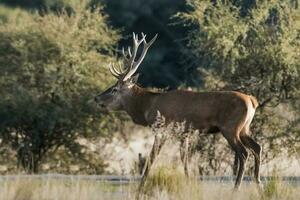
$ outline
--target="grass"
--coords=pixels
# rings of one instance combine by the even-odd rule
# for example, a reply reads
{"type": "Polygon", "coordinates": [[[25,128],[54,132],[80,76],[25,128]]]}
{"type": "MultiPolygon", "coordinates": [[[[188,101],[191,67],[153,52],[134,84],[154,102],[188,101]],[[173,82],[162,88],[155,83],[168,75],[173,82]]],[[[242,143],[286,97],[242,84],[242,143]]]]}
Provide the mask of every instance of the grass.
{"type": "Polygon", "coordinates": [[[92,180],[84,180],[76,179],[74,175],[74,180],[55,179],[51,178],[39,179],[23,179],[0,181],[0,199],[3,200],[64,200],[79,200],[83,199],[92,200],[99,200],[99,196],[101,200],[119,199],[123,195],[129,196],[126,194],[130,191],[127,186],[117,186],[98,181],[92,180]]]}
{"type": "MultiPolygon", "coordinates": [[[[184,175],[177,172],[173,169],[165,168],[158,168],[149,178],[145,186],[145,194],[142,196],[142,200],[192,200],[196,199],[215,200],[224,199],[253,200],[260,199],[264,200],[271,199],[299,199],[300,187],[286,185],[277,178],[265,184],[262,190],[258,190],[255,184],[243,183],[240,192],[232,192],[233,184],[213,182],[198,182],[192,178],[188,179],[184,177],[184,175]]],[[[116,185],[94,180],[86,180],[78,179],[75,175],[73,180],[51,178],[37,179],[27,178],[29,179],[0,180],[0,200],[78,200],[82,199],[87,200],[113,200],[122,199],[129,200],[134,199],[137,185],[134,183],[126,185],[116,185]]]]}
{"type": "Polygon", "coordinates": [[[274,176],[273,175],[274,179],[267,182],[264,187],[261,195],[262,199],[297,199],[296,196],[297,198],[296,193],[299,197],[300,191],[299,185],[298,187],[293,186],[295,187],[283,183],[278,176],[274,176]]]}

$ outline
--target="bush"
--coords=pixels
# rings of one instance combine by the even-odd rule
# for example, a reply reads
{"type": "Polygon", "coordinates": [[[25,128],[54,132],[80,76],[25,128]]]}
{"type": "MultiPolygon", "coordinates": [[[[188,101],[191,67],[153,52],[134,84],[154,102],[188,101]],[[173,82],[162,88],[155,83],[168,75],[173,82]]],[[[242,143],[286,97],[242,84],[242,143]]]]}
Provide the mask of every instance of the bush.
{"type": "Polygon", "coordinates": [[[0,130],[2,143],[9,144],[17,153],[18,161],[21,166],[29,172],[37,172],[40,164],[46,154],[56,151],[59,147],[63,146],[77,159],[85,161],[87,167],[101,168],[101,164],[97,163],[91,166],[87,163],[93,163],[89,159],[85,159],[80,145],[76,140],[81,137],[86,137],[98,135],[105,136],[113,126],[106,122],[113,120],[96,112],[92,101],[95,94],[113,81],[108,75],[107,64],[115,59],[112,50],[119,38],[118,32],[107,25],[107,17],[103,12],[101,7],[93,12],[85,9],[85,4],[74,8],[74,14],[67,14],[64,10],[59,14],[47,14],[43,16],[23,12],[17,15],[3,12],[6,16],[0,27],[0,93],[1,97],[0,104],[0,130]]]}

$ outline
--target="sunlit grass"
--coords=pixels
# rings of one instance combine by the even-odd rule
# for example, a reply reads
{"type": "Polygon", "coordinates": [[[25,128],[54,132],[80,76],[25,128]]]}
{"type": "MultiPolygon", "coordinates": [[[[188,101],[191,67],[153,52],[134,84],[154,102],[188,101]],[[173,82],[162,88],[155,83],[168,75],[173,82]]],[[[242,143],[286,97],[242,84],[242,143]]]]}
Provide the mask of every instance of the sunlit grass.
{"type": "MultiPolygon", "coordinates": [[[[262,189],[258,189],[254,183],[243,183],[241,188],[238,192],[233,190],[233,183],[222,183],[213,181],[203,182],[199,182],[193,177],[188,179],[182,174],[171,168],[158,168],[151,175],[146,183],[144,193],[141,197],[141,200],[194,200],[203,199],[207,200],[232,199],[253,200],[260,199],[264,200],[269,199],[299,199],[300,187],[289,185],[277,179],[265,183],[262,189]]],[[[68,179],[61,179],[46,177],[41,179],[25,178],[19,178],[12,180],[0,180],[0,200],[77,200],[81,199],[88,200],[115,200],[119,199],[132,200],[135,196],[137,187],[137,183],[121,184],[111,184],[103,181],[91,180],[84,180],[74,176],[74,178],[68,179]]]]}
{"type": "Polygon", "coordinates": [[[130,190],[128,186],[113,185],[101,181],[91,180],[82,180],[78,179],[74,176],[74,180],[55,179],[51,178],[39,179],[23,179],[0,181],[0,199],[3,200],[52,200],[61,199],[66,200],[70,199],[74,200],[85,199],[97,200],[101,197],[100,199],[106,200],[113,199],[121,199],[122,195],[127,197],[130,190]]]}

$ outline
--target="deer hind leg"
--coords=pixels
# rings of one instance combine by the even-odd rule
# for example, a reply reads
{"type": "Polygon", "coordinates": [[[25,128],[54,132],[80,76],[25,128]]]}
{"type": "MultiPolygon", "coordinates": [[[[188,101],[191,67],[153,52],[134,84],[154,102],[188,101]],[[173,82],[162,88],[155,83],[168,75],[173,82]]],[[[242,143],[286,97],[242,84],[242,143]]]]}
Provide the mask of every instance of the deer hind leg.
{"type": "Polygon", "coordinates": [[[239,163],[239,158],[237,154],[235,153],[234,161],[233,168],[233,172],[234,176],[237,176],[238,169],[239,163]]]}
{"type": "Polygon", "coordinates": [[[246,149],[240,140],[236,140],[236,153],[238,154],[239,160],[239,168],[237,177],[235,185],[236,190],[237,189],[239,189],[240,185],[244,175],[245,165],[248,158],[248,153],[246,149]]]}
{"type": "Polygon", "coordinates": [[[246,162],[248,158],[248,153],[246,149],[238,136],[238,134],[233,134],[233,132],[222,132],[224,136],[227,140],[230,145],[235,152],[238,157],[239,163],[238,171],[236,180],[235,185],[235,189],[239,189],[244,175],[245,167],[246,162]]]}
{"type": "Polygon", "coordinates": [[[248,135],[246,134],[244,134],[240,136],[240,137],[243,143],[246,147],[250,149],[253,154],[255,158],[255,163],[254,176],[256,183],[260,184],[260,173],[261,155],[261,146],[248,135]]]}
{"type": "Polygon", "coordinates": [[[189,139],[188,135],[184,135],[182,139],[180,141],[180,154],[181,160],[184,166],[184,171],[187,178],[189,176],[188,167],[189,148],[189,139]]]}
{"type": "Polygon", "coordinates": [[[167,136],[163,134],[157,134],[156,133],[155,138],[150,154],[150,155],[146,162],[146,164],[143,175],[142,176],[141,181],[139,185],[137,194],[136,199],[139,199],[139,196],[145,183],[152,165],[154,163],[155,159],[158,155],[167,138],[167,136]]]}

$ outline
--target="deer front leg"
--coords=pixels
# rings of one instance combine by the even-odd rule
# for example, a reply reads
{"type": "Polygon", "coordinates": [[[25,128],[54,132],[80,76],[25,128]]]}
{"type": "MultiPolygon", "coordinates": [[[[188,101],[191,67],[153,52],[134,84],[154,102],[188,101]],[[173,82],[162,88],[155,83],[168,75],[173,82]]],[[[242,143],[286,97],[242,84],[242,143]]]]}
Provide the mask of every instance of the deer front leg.
{"type": "Polygon", "coordinates": [[[141,181],[138,188],[136,199],[139,199],[139,197],[143,187],[144,186],[150,170],[153,163],[154,163],[155,159],[158,155],[162,147],[166,140],[166,135],[162,134],[157,134],[156,133],[155,138],[150,154],[149,158],[147,160],[145,167],[144,172],[142,176],[141,181]]]}

